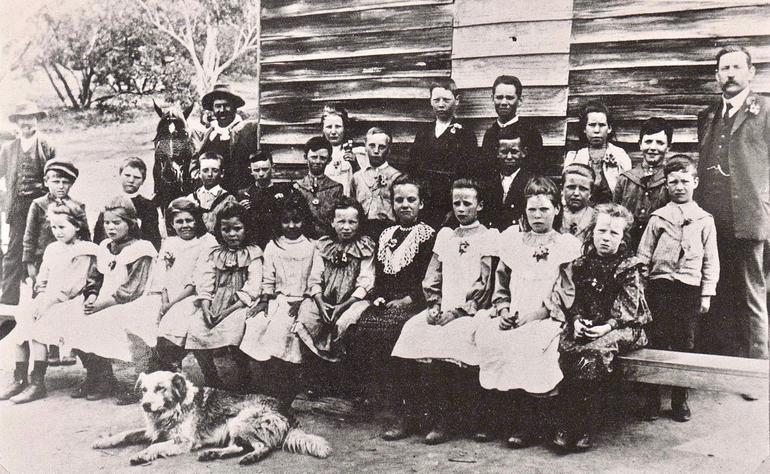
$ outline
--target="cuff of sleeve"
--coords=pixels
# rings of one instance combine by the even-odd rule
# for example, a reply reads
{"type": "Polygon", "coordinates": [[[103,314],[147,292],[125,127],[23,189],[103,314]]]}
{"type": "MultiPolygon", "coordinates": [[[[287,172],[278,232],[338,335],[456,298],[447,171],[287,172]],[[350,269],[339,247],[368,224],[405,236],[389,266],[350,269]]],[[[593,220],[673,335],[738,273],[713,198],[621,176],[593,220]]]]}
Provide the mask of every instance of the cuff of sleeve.
{"type": "Polygon", "coordinates": [[[566,323],[566,317],[560,306],[556,304],[550,299],[546,299],[543,304],[548,313],[550,318],[554,320],[562,323],[566,323]]]}
{"type": "Polygon", "coordinates": [[[367,291],[364,288],[360,287],[356,287],[351,296],[352,296],[360,300],[361,299],[365,299],[367,295],[367,291]]]}
{"type": "Polygon", "coordinates": [[[495,304],[495,308],[498,313],[502,310],[505,309],[510,309],[510,303],[508,302],[500,302],[495,304]]]}
{"type": "Polygon", "coordinates": [[[617,320],[613,318],[614,319],[609,319],[606,324],[608,324],[611,328],[613,330],[617,329],[619,324],[617,320]]]}
{"type": "Polygon", "coordinates": [[[316,284],[311,287],[309,292],[311,296],[314,296],[323,292],[321,286],[316,284]]]}
{"type": "Polygon", "coordinates": [[[212,295],[207,293],[203,293],[196,296],[194,300],[195,303],[200,303],[198,302],[206,300],[211,301],[212,299],[212,295]]]}
{"type": "Polygon", "coordinates": [[[716,284],[714,283],[704,283],[701,288],[701,296],[715,296],[716,294],[716,284]]]}
{"type": "Polygon", "coordinates": [[[249,307],[253,304],[255,300],[252,296],[247,293],[243,291],[239,291],[235,293],[238,298],[245,306],[249,307]]]}

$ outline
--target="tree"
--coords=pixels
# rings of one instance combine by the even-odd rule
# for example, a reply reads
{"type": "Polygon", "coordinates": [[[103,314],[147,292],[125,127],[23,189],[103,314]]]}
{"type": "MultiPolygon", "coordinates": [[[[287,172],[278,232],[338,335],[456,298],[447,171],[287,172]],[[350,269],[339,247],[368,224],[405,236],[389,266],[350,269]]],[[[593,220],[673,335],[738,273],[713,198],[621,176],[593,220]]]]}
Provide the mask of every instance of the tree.
{"type": "Polygon", "coordinates": [[[212,88],[220,76],[230,68],[236,60],[248,54],[259,50],[260,20],[260,0],[134,0],[144,12],[144,19],[153,27],[184,49],[195,70],[195,85],[198,95],[202,96],[212,88]]]}

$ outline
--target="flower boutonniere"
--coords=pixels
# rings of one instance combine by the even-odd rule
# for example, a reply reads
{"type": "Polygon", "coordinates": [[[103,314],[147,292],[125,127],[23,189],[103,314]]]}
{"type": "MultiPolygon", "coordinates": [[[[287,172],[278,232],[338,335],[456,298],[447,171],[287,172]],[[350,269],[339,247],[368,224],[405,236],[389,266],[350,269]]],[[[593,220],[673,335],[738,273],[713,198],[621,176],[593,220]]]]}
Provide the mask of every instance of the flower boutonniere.
{"type": "Polygon", "coordinates": [[[463,129],[462,125],[458,123],[455,123],[451,125],[450,129],[450,133],[454,134],[458,133],[456,132],[463,129]]]}
{"type": "Polygon", "coordinates": [[[683,222],[683,226],[687,226],[691,224],[693,222],[691,218],[684,218],[683,222]]]}
{"type": "Polygon", "coordinates": [[[470,245],[470,243],[466,240],[464,240],[460,242],[459,247],[459,254],[461,254],[461,255],[467,252],[467,250],[470,245]]]}
{"type": "Polygon", "coordinates": [[[536,262],[540,262],[542,260],[546,262],[550,253],[550,252],[548,248],[541,245],[537,248],[533,254],[533,256],[536,260],[536,262]]]}
{"type": "Polygon", "coordinates": [[[284,197],[285,197],[283,193],[277,193],[274,195],[274,199],[279,200],[284,199],[284,197]]]}
{"type": "Polygon", "coordinates": [[[386,248],[392,252],[393,251],[397,248],[398,244],[398,242],[395,238],[391,238],[386,244],[386,248]]]}
{"type": "Polygon", "coordinates": [[[349,261],[349,258],[347,252],[343,250],[339,250],[333,255],[332,262],[334,266],[339,267],[346,266],[349,261]]]}
{"type": "Polygon", "coordinates": [[[617,168],[618,164],[616,158],[610,153],[608,153],[603,160],[604,164],[609,168],[611,167],[613,168],[617,168]]]}
{"type": "Polygon", "coordinates": [[[757,100],[757,98],[752,96],[747,101],[748,109],[748,113],[753,114],[751,115],[757,116],[760,112],[760,106],[757,100]]]}
{"type": "Polygon", "coordinates": [[[167,270],[173,267],[173,266],[175,262],[175,256],[169,252],[165,251],[162,257],[162,259],[165,264],[167,270]]]}
{"type": "Polygon", "coordinates": [[[591,287],[595,289],[595,290],[600,293],[604,290],[604,285],[596,278],[592,278],[589,283],[591,287]]]}
{"type": "Polygon", "coordinates": [[[116,266],[116,260],[112,260],[108,265],[108,267],[110,271],[114,270],[116,266]]]}

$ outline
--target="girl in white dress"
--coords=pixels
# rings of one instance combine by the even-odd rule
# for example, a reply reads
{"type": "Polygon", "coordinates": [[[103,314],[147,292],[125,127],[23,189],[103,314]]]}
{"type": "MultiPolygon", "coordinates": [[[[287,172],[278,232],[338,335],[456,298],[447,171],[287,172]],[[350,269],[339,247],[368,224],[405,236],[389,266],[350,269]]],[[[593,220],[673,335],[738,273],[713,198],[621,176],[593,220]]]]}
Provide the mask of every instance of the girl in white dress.
{"type": "Polygon", "coordinates": [[[35,334],[41,326],[50,325],[59,315],[47,311],[55,304],[71,300],[82,306],[82,293],[97,278],[96,265],[97,245],[87,240],[88,230],[85,211],[72,200],[66,200],[61,203],[49,207],[47,217],[56,241],[46,247],[36,282],[37,296],[27,308],[16,317],[17,325],[3,342],[16,344],[16,364],[13,381],[0,392],[0,400],[10,399],[14,403],[20,404],[43,398],[47,395],[44,380],[47,367],[47,346],[35,340],[35,334]],[[29,358],[33,359],[33,369],[28,381],[29,358]]]}
{"type": "MultiPolygon", "coordinates": [[[[432,257],[423,283],[428,309],[412,317],[404,326],[392,352],[392,356],[422,362],[432,362],[425,368],[429,385],[426,390],[432,395],[428,409],[432,416],[433,428],[424,440],[429,444],[437,444],[449,439],[450,421],[457,415],[468,394],[461,390],[468,373],[461,368],[478,365],[478,354],[473,340],[475,301],[466,299],[480,275],[482,257],[496,255],[497,232],[480,224],[477,217],[484,204],[479,199],[481,192],[479,184],[471,180],[459,179],[452,184],[452,201],[454,214],[460,225],[457,229],[442,228],[437,235],[432,257]]],[[[406,423],[405,432],[391,439],[402,437],[415,428],[414,423],[406,423]]]]}
{"type": "MultiPolygon", "coordinates": [[[[519,429],[508,438],[509,446],[519,448],[530,444],[538,437],[537,422],[533,415],[537,408],[535,400],[525,393],[544,395],[552,391],[563,377],[558,363],[561,322],[551,319],[534,319],[531,313],[543,307],[543,302],[549,298],[561,265],[579,257],[581,242],[570,234],[561,234],[552,227],[559,210],[560,194],[557,187],[550,179],[537,177],[530,181],[524,191],[526,199],[525,226],[531,230],[522,233],[512,227],[501,234],[498,248],[500,259],[497,268],[491,308],[478,312],[475,339],[479,355],[480,385],[492,393],[515,391],[519,407],[519,429]]],[[[506,402],[498,412],[510,412],[506,402]]],[[[485,420],[489,430],[494,419],[485,420]]]]}

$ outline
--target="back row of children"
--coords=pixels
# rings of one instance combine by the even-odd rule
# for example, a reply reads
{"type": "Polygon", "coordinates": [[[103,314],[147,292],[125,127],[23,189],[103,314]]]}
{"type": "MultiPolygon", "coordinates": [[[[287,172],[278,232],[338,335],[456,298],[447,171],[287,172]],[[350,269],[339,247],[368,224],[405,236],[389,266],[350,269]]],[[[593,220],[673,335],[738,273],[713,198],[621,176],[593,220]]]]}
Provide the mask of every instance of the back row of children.
{"type": "MultiPolygon", "coordinates": [[[[212,354],[226,347],[234,357],[242,390],[256,389],[277,394],[288,406],[301,388],[296,377],[285,377],[281,386],[253,386],[248,364],[254,360],[269,363],[285,374],[300,374],[307,362],[353,360],[359,369],[357,376],[387,386],[400,415],[382,438],[401,439],[427,423],[426,443],[445,442],[460,421],[474,421],[477,440],[496,436],[495,422],[504,421],[510,447],[527,447],[541,438],[546,428],[535,415],[539,410],[558,414],[552,442],[564,449],[588,449],[592,416],[618,354],[647,344],[644,328],[654,314],[653,341],[656,347],[690,350],[696,313],[706,311],[719,273],[713,220],[692,201],[697,169],[686,155],[664,159],[672,135],[663,120],[650,119],[640,133],[645,166],[663,174],[668,203],[657,209],[610,203],[589,208],[596,181],[594,166],[576,163],[565,166],[563,194],[549,178],[532,177],[522,190],[521,219],[495,230],[479,221],[486,206],[484,187],[472,179],[454,180],[449,191],[452,213],[438,233],[419,219],[428,197],[422,184],[387,165],[390,136],[376,127],[367,134],[368,169],[356,173],[350,198],[323,173],[331,157],[330,143],[320,136],[305,144],[308,176],[273,195],[268,218],[251,199],[270,184],[271,158],[263,152],[251,158],[255,186],[226,201],[220,198],[218,155],[200,156],[202,187],[191,196],[173,201],[167,211],[168,235],[157,251],[141,227],[146,223],[131,195],[139,188],[126,174],[147,175],[141,160],[129,159],[120,170],[125,194],[110,201],[100,215],[101,245],[87,242],[84,206],[56,194],[56,176],[77,177],[77,171],[69,161],[50,161],[45,170],[51,198],[45,216],[55,242],[45,247],[36,283],[37,299],[9,338],[17,345],[15,380],[0,396],[19,404],[45,397],[45,344],[60,344],[76,350],[88,374],[72,395],[96,401],[115,392],[110,359],[133,361],[150,346],[155,353],[137,365],[137,371],[161,368],[177,371],[185,354],[193,352],[209,386],[224,386],[212,354]],[[635,217],[648,220],[636,257],[633,236],[635,217]],[[664,145],[644,150],[647,139],[665,138],[664,145]],[[264,246],[257,244],[266,226],[274,230],[264,246]],[[671,308],[690,308],[686,314],[670,314],[671,308]],[[645,300],[643,280],[648,279],[650,290],[645,300]],[[486,414],[469,420],[468,413],[486,414]]],[[[502,179],[526,171],[519,166],[528,152],[518,136],[501,134],[497,148],[502,179]]],[[[673,417],[681,422],[690,418],[685,391],[672,393],[673,417]]],[[[660,403],[656,391],[650,390],[645,416],[656,418],[660,403]]]]}

